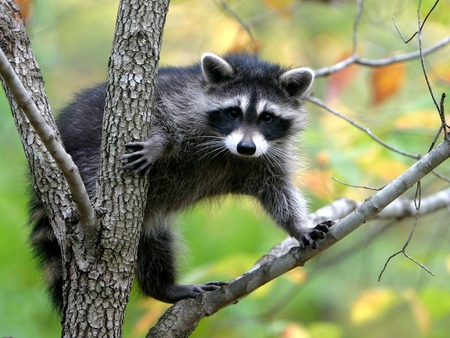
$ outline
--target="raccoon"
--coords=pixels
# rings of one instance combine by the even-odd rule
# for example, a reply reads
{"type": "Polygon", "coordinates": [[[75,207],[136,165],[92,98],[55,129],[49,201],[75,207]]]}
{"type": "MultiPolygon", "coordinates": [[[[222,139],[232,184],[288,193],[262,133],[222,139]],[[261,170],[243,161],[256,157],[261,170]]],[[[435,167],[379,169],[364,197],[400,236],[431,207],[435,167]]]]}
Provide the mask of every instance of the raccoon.
{"type": "MultiPolygon", "coordinates": [[[[246,54],[228,54],[222,57],[206,52],[199,63],[188,67],[171,67],[158,69],[156,107],[152,118],[151,135],[147,140],[125,144],[126,151],[120,158],[124,168],[132,174],[148,175],[150,181],[142,234],[139,242],[136,275],[138,283],[144,294],[164,302],[173,303],[185,298],[198,296],[202,292],[216,290],[224,284],[217,282],[196,285],[177,285],[175,249],[176,241],[171,224],[177,213],[201,200],[228,194],[238,194],[254,196],[278,225],[299,241],[301,247],[317,247],[317,240],[324,238],[330,224],[324,223],[312,227],[308,218],[305,200],[291,179],[298,166],[296,137],[306,126],[307,116],[304,106],[304,98],[313,82],[314,72],[308,68],[287,69],[246,54]]],[[[83,180],[91,197],[95,194],[97,169],[99,165],[103,114],[106,86],[102,84],[80,93],[73,102],[63,110],[57,121],[65,148],[79,168],[83,180]]],[[[31,244],[45,269],[50,286],[49,290],[55,306],[62,308],[62,279],[60,250],[41,202],[33,197],[31,244]]]]}

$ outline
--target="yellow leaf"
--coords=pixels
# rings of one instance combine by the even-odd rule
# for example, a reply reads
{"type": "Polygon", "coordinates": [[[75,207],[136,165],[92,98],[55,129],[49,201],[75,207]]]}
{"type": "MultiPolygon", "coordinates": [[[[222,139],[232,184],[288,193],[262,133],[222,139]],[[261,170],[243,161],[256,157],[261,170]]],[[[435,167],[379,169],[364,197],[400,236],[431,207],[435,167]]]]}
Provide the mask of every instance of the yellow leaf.
{"type": "Polygon", "coordinates": [[[398,91],[402,86],[404,82],[405,78],[405,67],[403,63],[396,63],[389,65],[375,68],[372,74],[372,82],[373,100],[373,104],[379,104],[398,92],[398,91]]]}
{"type": "Polygon", "coordinates": [[[367,291],[360,296],[353,305],[350,316],[353,323],[360,325],[376,319],[382,316],[388,310],[393,307],[396,303],[398,299],[394,292],[389,289],[381,288],[367,291]]]}

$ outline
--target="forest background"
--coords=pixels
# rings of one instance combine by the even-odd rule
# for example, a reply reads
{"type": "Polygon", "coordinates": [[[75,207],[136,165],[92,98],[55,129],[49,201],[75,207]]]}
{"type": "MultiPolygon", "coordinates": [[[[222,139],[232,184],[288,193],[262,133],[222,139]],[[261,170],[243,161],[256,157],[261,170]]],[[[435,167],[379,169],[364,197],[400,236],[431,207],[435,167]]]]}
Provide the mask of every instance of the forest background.
{"type": "MultiPolygon", "coordinates": [[[[388,257],[403,247],[414,225],[414,219],[370,222],[307,264],[277,279],[238,303],[202,321],[191,337],[266,337],[445,337],[450,330],[450,265],[448,219],[447,209],[420,218],[407,252],[433,272],[433,276],[409,260],[400,256],[391,261],[379,282],[378,277],[388,257]]],[[[169,8],[161,56],[161,65],[187,65],[198,61],[202,52],[255,51],[263,58],[289,66],[308,66],[314,69],[330,66],[353,54],[356,40],[358,55],[375,60],[418,50],[417,38],[405,45],[398,31],[409,37],[417,30],[417,2],[408,0],[388,1],[365,0],[356,35],[354,29],[357,6],[354,1],[329,1],[253,0],[249,1],[173,0],[169,8]]],[[[52,311],[45,294],[42,279],[28,247],[26,162],[17,132],[12,121],[8,104],[2,92],[0,99],[0,215],[0,336],[29,337],[59,336],[59,319],[52,311]]],[[[354,65],[332,76],[316,78],[314,95],[371,131],[388,144],[414,154],[426,154],[440,124],[440,120],[429,94],[419,58],[377,69],[354,65]]],[[[68,103],[76,92],[105,79],[117,10],[117,1],[70,0],[66,1],[47,0],[31,3],[27,19],[29,35],[46,83],[46,88],[54,113],[68,103]]],[[[331,178],[355,185],[382,187],[408,168],[415,160],[386,149],[349,123],[309,102],[310,124],[301,141],[306,168],[298,178],[298,184],[309,198],[312,211],[341,197],[362,201],[374,192],[344,185],[331,178]]],[[[187,248],[183,257],[184,281],[230,280],[246,271],[260,257],[285,237],[250,199],[230,197],[223,208],[202,205],[183,214],[178,223],[187,248]]],[[[125,321],[124,337],[141,337],[168,306],[155,301],[143,299],[133,292],[125,321]]],[[[423,33],[423,47],[431,46],[450,35],[450,1],[440,1],[427,20],[423,33]]],[[[426,56],[425,61],[432,87],[438,95],[448,90],[450,83],[450,65],[447,47],[426,56]]],[[[448,183],[431,176],[422,182],[422,196],[447,188],[448,183]]],[[[436,1],[424,0],[421,5],[423,18],[436,1]]],[[[438,171],[450,177],[450,166],[445,162],[438,171]]],[[[412,190],[406,197],[415,197],[412,190]]]]}

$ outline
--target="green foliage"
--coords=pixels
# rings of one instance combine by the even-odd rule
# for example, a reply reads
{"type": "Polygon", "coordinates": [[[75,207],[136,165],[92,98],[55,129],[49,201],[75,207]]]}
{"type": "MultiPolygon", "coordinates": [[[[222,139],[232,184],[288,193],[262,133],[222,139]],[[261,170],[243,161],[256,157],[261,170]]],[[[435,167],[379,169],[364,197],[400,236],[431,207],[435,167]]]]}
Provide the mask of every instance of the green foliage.
{"type": "MultiPolygon", "coordinates": [[[[387,258],[402,247],[414,222],[370,223],[301,268],[270,283],[237,304],[201,321],[193,337],[445,337],[449,330],[450,303],[447,210],[433,215],[419,218],[418,227],[408,251],[436,274],[434,278],[404,257],[398,256],[390,264],[379,283],[378,276],[387,258]]],[[[260,1],[217,1],[180,0],[172,2],[165,31],[161,63],[186,65],[196,61],[203,51],[257,50],[262,57],[288,65],[307,65],[316,69],[329,66],[351,55],[353,26],[356,8],[354,2],[344,1],[339,6],[323,1],[268,0],[260,1]],[[253,40],[232,13],[251,26],[253,40]]],[[[29,337],[46,337],[59,335],[58,318],[52,312],[27,243],[26,210],[26,165],[18,136],[9,113],[9,108],[2,94],[0,105],[0,211],[0,336],[29,337]]],[[[418,154],[426,153],[440,123],[424,81],[419,60],[382,71],[354,66],[332,76],[317,79],[313,94],[372,131],[387,143],[402,150],[418,154]],[[383,81],[387,81],[391,88],[380,95],[383,81]]],[[[55,111],[66,103],[78,89],[104,81],[113,34],[117,2],[105,1],[72,0],[36,2],[29,23],[29,32],[38,61],[43,71],[50,100],[55,111]]],[[[351,184],[383,186],[412,164],[413,160],[387,150],[350,124],[309,103],[311,116],[309,129],[304,136],[302,146],[308,166],[298,181],[310,199],[312,210],[343,195],[360,200],[372,195],[371,191],[347,187],[331,180],[332,176],[351,184]]],[[[179,226],[187,248],[182,256],[185,281],[231,280],[246,270],[284,236],[253,202],[245,198],[223,200],[224,206],[205,204],[182,215],[179,226]]],[[[417,28],[416,2],[401,0],[386,2],[366,0],[359,27],[358,53],[365,58],[378,59],[417,50],[417,43],[403,44],[392,22],[393,14],[402,33],[409,37],[417,28]]],[[[167,306],[152,300],[143,300],[134,293],[127,311],[125,337],[142,336],[167,306]]],[[[440,1],[424,28],[424,45],[430,46],[448,34],[450,1],[440,1]]],[[[450,72],[447,49],[426,57],[426,64],[436,95],[449,88],[450,72]]],[[[444,184],[432,177],[423,181],[423,195],[442,189],[444,184]]],[[[422,15],[426,14],[435,1],[422,1],[422,15]]],[[[439,172],[449,175],[450,168],[445,163],[439,172]]]]}

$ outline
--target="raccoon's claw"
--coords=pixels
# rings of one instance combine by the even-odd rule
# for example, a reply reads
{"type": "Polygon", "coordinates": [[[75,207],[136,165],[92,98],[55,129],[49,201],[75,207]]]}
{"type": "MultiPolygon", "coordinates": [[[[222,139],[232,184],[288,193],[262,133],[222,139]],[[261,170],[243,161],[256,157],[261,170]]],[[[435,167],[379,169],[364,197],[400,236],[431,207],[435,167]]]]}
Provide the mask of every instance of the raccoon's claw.
{"type": "Polygon", "coordinates": [[[318,246],[316,242],[318,240],[323,239],[326,237],[326,233],[328,232],[330,227],[334,224],[334,222],[330,220],[328,220],[317,225],[308,233],[303,236],[299,241],[299,245],[302,250],[305,250],[308,245],[313,249],[317,249],[318,246]]]}
{"type": "Polygon", "coordinates": [[[148,173],[154,161],[154,152],[155,148],[148,142],[134,142],[125,144],[125,148],[133,150],[133,152],[121,155],[120,159],[124,164],[122,168],[129,171],[132,174],[140,174],[144,177],[148,173]]]}

